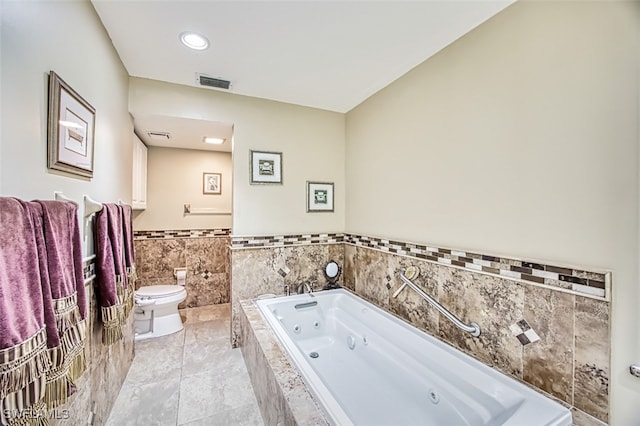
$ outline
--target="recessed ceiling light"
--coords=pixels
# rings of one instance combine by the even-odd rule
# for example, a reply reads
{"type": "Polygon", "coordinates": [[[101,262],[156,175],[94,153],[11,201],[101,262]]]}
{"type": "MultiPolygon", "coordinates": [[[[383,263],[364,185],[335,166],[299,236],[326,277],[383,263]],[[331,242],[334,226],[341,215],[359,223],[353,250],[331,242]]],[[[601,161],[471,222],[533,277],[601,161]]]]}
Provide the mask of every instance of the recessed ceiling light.
{"type": "Polygon", "coordinates": [[[224,143],[225,141],[225,139],[221,138],[209,137],[205,137],[203,141],[208,144],[215,144],[219,145],[224,143]]]}
{"type": "Polygon", "coordinates": [[[195,50],[204,50],[208,48],[209,42],[207,38],[197,33],[189,31],[185,31],[180,34],[180,39],[183,44],[188,47],[195,50]]]}

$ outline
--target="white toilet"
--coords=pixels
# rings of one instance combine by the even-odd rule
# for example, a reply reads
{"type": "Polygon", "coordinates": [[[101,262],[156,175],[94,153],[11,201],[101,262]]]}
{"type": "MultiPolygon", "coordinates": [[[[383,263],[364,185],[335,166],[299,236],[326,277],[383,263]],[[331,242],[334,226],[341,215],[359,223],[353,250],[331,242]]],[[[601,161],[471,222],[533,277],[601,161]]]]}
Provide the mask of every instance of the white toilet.
{"type": "Polygon", "coordinates": [[[185,300],[187,295],[185,287],[181,285],[153,285],[151,286],[144,286],[135,292],[135,341],[167,335],[183,330],[183,325],[178,310],[178,305],[185,300]]]}

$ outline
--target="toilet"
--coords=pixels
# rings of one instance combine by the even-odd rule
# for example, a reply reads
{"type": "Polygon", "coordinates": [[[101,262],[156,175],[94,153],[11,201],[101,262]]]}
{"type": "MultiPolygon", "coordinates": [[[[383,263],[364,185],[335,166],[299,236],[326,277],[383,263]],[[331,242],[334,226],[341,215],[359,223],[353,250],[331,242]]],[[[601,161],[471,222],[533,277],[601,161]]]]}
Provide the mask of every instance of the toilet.
{"type": "Polygon", "coordinates": [[[135,292],[135,318],[134,322],[135,332],[135,341],[168,335],[179,331],[183,329],[183,325],[178,310],[178,305],[185,300],[187,295],[185,287],[181,285],[154,285],[150,286],[144,286],[135,292]]]}

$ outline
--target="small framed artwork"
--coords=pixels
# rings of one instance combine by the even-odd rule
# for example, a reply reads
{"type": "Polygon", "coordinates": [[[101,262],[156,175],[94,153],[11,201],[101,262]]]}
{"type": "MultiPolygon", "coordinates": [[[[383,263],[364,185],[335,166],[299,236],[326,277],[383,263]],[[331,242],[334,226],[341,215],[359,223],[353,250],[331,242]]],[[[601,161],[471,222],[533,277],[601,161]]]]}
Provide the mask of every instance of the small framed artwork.
{"type": "Polygon", "coordinates": [[[314,182],[307,181],[307,212],[334,212],[334,183],[314,182]]]}
{"type": "Polygon", "coordinates": [[[84,177],[92,178],[94,170],[94,145],[95,109],[66,83],[53,71],[50,71],[49,82],[48,127],[48,168],[62,171],[84,177]]]}
{"type": "Polygon", "coordinates": [[[207,194],[220,195],[221,193],[221,173],[209,173],[205,172],[203,175],[203,194],[207,194]]]}
{"type": "Polygon", "coordinates": [[[252,151],[251,149],[250,154],[251,184],[282,184],[282,153],[274,152],[252,151]]]}

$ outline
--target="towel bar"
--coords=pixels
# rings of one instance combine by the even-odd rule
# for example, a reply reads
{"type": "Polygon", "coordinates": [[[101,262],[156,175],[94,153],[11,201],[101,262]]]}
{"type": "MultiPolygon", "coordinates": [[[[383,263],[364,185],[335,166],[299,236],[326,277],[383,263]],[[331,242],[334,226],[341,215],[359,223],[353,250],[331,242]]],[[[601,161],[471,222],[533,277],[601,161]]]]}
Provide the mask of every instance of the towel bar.
{"type": "Polygon", "coordinates": [[[72,203],[77,206],[78,204],[73,200],[65,196],[62,191],[54,191],[54,199],[57,201],[63,201],[72,203]]]}
{"type": "Polygon", "coordinates": [[[83,196],[84,202],[84,217],[87,218],[95,213],[101,211],[103,207],[102,203],[96,201],[92,199],[89,196],[85,195],[83,196]]]}
{"type": "Polygon", "coordinates": [[[217,209],[213,208],[197,208],[191,207],[191,204],[184,204],[184,214],[187,215],[231,215],[231,211],[221,211],[217,209]]]}

